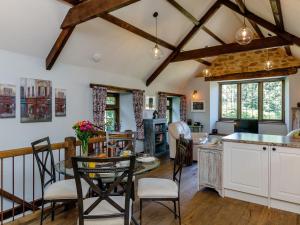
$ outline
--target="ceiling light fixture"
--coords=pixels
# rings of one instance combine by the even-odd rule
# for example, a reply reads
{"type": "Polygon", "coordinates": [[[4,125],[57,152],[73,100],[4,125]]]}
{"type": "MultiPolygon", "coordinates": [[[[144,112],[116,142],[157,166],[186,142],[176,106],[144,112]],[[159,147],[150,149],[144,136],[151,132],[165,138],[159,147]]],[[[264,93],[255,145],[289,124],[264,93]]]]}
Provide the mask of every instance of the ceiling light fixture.
{"type": "Polygon", "coordinates": [[[192,97],[194,100],[197,96],[197,90],[194,90],[192,96],[192,97]]]}
{"type": "Polygon", "coordinates": [[[207,68],[205,68],[202,72],[203,76],[206,77],[210,77],[211,75],[211,73],[209,69],[207,68]]]}
{"type": "Polygon", "coordinates": [[[92,58],[93,62],[98,63],[101,61],[102,57],[103,56],[99,53],[94,53],[92,56],[92,58]]]}
{"type": "MultiPolygon", "coordinates": [[[[254,38],[254,35],[252,31],[249,27],[246,26],[245,16],[244,14],[243,22],[243,26],[236,32],[235,39],[238,44],[242,45],[246,45],[250,43],[254,38]]],[[[244,6],[245,4],[245,0],[244,1],[244,6]]]]}
{"type": "Polygon", "coordinates": [[[162,58],[163,57],[163,53],[161,49],[159,48],[158,43],[158,36],[157,32],[158,20],[158,12],[154,12],[153,16],[155,19],[155,26],[156,40],[155,45],[151,52],[152,52],[152,57],[156,60],[158,60],[162,58]]]}
{"type": "Polygon", "coordinates": [[[270,60],[269,55],[269,49],[267,49],[267,59],[265,63],[264,67],[266,71],[269,71],[273,69],[273,62],[274,61],[270,60]]]}

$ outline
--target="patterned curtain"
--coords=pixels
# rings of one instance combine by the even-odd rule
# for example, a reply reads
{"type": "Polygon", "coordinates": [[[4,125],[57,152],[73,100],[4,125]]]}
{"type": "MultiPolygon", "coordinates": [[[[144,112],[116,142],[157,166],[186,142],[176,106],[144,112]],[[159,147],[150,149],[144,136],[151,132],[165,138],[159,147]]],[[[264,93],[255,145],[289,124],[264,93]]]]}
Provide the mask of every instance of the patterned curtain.
{"type": "Polygon", "coordinates": [[[182,96],[180,99],[180,120],[183,121],[187,121],[187,103],[186,96],[182,96]]]}
{"type": "Polygon", "coordinates": [[[133,105],[135,118],[137,131],[137,139],[139,140],[143,140],[144,138],[144,129],[143,118],[144,100],[144,92],[140,90],[137,90],[133,91],[133,105]]]}
{"type": "Polygon", "coordinates": [[[167,104],[167,96],[164,94],[159,94],[158,105],[158,118],[166,118],[167,104]]]}
{"type": "Polygon", "coordinates": [[[96,126],[97,126],[103,130],[104,130],[105,126],[105,116],[106,102],[107,92],[107,88],[103,87],[94,87],[93,90],[93,119],[96,126]]]}

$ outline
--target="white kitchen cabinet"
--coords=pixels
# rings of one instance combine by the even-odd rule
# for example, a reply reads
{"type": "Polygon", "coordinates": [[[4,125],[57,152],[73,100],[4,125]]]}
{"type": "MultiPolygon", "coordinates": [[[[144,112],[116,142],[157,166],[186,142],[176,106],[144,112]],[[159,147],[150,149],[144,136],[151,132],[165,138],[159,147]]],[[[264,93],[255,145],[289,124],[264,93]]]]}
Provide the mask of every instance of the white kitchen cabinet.
{"type": "Polygon", "coordinates": [[[300,149],[294,148],[275,147],[270,146],[271,154],[271,198],[300,204],[300,149]]]}
{"type": "Polygon", "coordinates": [[[249,144],[240,143],[224,142],[224,188],[237,191],[255,195],[267,197],[268,196],[269,157],[269,148],[268,146],[249,144]]]}

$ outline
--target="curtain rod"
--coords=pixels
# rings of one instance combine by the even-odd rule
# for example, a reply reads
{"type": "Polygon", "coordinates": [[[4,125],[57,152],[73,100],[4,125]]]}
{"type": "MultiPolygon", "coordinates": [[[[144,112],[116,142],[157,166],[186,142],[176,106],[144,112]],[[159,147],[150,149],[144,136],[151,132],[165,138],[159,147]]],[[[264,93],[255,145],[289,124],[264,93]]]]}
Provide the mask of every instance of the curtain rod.
{"type": "Polygon", "coordinates": [[[97,87],[104,87],[108,89],[108,90],[115,91],[121,91],[130,92],[137,91],[141,91],[145,92],[144,90],[138,89],[134,89],[122,87],[107,85],[102,84],[98,84],[90,83],[90,88],[97,87]]]}
{"type": "Polygon", "coordinates": [[[181,94],[167,92],[158,92],[159,96],[160,94],[164,94],[168,96],[172,96],[181,97],[185,95],[181,94]]]}

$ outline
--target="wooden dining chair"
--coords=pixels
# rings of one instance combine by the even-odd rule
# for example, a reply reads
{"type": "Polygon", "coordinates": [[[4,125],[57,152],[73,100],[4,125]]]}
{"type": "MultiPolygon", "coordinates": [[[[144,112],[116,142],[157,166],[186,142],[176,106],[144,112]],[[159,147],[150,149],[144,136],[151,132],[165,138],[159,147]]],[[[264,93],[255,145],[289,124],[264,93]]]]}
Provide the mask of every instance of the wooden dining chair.
{"type": "Polygon", "coordinates": [[[181,224],[180,198],[180,188],[182,169],[185,162],[188,144],[188,140],[185,139],[181,136],[178,142],[177,147],[173,168],[173,179],[153,178],[143,178],[138,181],[138,196],[140,200],[140,225],[142,224],[142,218],[143,202],[150,201],[158,203],[165,207],[173,213],[175,217],[175,219],[179,218],[179,224],[181,224]],[[174,210],[162,203],[168,201],[173,202],[174,206],[174,210]],[[178,210],[176,209],[178,204],[178,210]]]}
{"type": "MultiPolygon", "coordinates": [[[[41,183],[42,198],[41,211],[41,217],[40,224],[42,225],[43,221],[48,215],[44,217],[44,205],[47,203],[51,203],[51,212],[52,220],[54,220],[55,212],[55,204],[59,202],[64,202],[77,201],[77,194],[75,182],[75,179],[57,181],[56,176],[54,159],[49,138],[50,137],[46,137],[39,140],[35,141],[31,143],[32,148],[38,167],[40,175],[41,183]]],[[[82,181],[83,193],[85,195],[88,193],[89,187],[86,182],[82,181]]]]}
{"type": "Polygon", "coordinates": [[[72,163],[75,177],[78,196],[79,225],[129,225],[132,220],[132,201],[131,199],[132,181],[135,164],[135,156],[129,156],[127,157],[117,157],[101,159],[102,158],[94,158],[72,157],[72,163]],[[82,190],[83,191],[81,179],[84,179],[89,185],[91,189],[96,195],[96,197],[88,198],[84,198],[82,190]],[[116,178],[114,182],[109,184],[104,185],[103,179],[107,173],[111,174],[115,174],[116,178]],[[122,196],[113,190],[126,180],[125,192],[122,196]],[[93,181],[96,175],[97,176],[98,184],[97,186],[93,181]],[[128,164],[124,163],[120,164],[125,161],[129,162],[128,164]]]}

